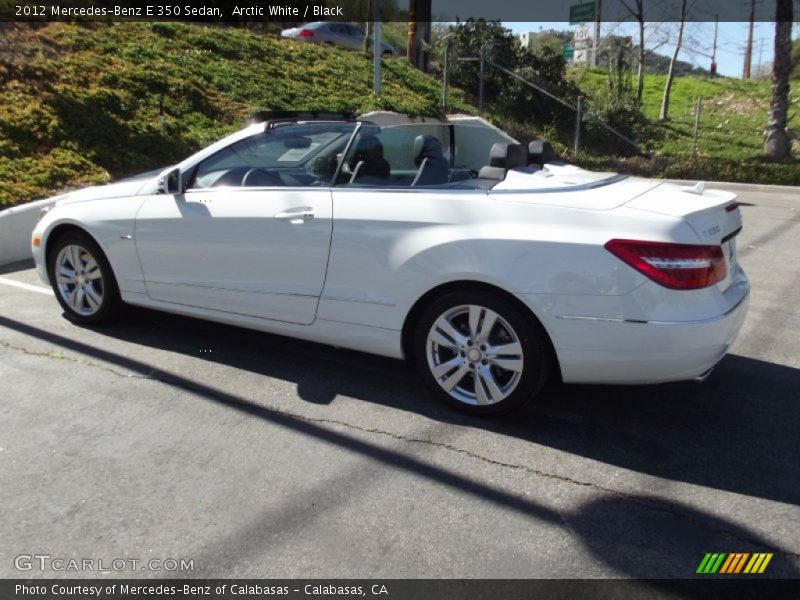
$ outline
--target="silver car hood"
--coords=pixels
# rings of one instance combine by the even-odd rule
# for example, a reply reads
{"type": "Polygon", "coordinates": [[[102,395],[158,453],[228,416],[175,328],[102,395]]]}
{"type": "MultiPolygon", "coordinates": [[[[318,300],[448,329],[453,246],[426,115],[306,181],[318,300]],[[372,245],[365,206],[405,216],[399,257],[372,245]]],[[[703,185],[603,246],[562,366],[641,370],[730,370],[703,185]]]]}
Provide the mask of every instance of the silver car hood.
{"type": "Polygon", "coordinates": [[[111,199],[138,195],[142,193],[155,193],[158,176],[151,172],[140,175],[109,184],[85,188],[54,197],[56,204],[61,205],[103,199],[111,199]]]}

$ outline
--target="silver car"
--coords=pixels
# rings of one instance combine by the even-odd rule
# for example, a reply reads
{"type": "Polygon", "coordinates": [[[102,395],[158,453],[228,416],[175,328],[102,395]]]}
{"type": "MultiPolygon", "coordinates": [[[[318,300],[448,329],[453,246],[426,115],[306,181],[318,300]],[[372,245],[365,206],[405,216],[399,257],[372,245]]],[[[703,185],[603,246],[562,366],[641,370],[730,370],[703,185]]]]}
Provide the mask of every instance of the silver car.
{"type": "MultiPolygon", "coordinates": [[[[351,50],[363,50],[365,32],[357,27],[348,23],[334,22],[313,22],[294,28],[286,29],[281,32],[281,37],[295,39],[313,43],[329,45],[351,50]]],[[[394,47],[385,43],[381,43],[381,54],[385,56],[392,56],[396,54],[394,47]]],[[[370,51],[372,51],[373,43],[370,39],[370,51]]]]}

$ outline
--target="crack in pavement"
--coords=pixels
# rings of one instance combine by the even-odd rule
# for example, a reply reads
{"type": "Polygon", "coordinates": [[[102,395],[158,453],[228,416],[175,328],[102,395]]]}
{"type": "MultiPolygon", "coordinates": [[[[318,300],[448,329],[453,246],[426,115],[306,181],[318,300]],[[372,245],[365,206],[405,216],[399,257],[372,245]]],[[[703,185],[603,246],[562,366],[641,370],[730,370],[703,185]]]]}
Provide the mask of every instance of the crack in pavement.
{"type": "Polygon", "coordinates": [[[102,370],[120,377],[130,379],[139,379],[156,381],[160,381],[152,376],[153,371],[148,374],[144,375],[124,373],[104,365],[71,357],[55,352],[39,351],[35,351],[0,340],[0,347],[18,351],[30,356],[46,358],[57,360],[62,360],[91,367],[102,370]]]}
{"type": "MultiPolygon", "coordinates": [[[[335,419],[309,416],[291,412],[271,405],[267,405],[262,407],[293,420],[317,424],[337,426],[367,434],[379,435],[407,443],[422,444],[462,455],[484,463],[506,469],[521,471],[539,477],[594,490],[601,493],[623,499],[645,509],[663,512],[711,532],[722,534],[745,543],[777,552],[795,559],[800,559],[800,552],[793,552],[777,547],[767,546],[762,542],[721,527],[712,527],[698,519],[673,508],[658,498],[645,499],[630,493],[607,487],[588,481],[582,481],[563,475],[552,473],[524,465],[500,461],[448,443],[425,438],[418,438],[381,429],[365,427],[335,419]]],[[[35,351],[0,340],[0,347],[21,352],[27,355],[55,360],[64,360],[104,371],[119,377],[130,379],[148,380],[166,384],[191,392],[192,386],[169,380],[170,373],[162,372],[168,377],[159,377],[155,369],[144,375],[124,373],[98,363],[78,359],[55,352],[35,351]]]]}

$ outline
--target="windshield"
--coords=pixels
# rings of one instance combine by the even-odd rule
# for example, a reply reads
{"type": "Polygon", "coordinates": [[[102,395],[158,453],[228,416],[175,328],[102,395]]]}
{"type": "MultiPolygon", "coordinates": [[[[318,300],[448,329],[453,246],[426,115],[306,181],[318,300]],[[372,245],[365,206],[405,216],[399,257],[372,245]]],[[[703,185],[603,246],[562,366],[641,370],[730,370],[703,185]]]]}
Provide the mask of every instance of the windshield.
{"type": "Polygon", "coordinates": [[[234,143],[201,162],[196,169],[190,187],[197,189],[231,186],[290,186],[329,185],[338,164],[338,153],[342,152],[355,128],[355,123],[293,123],[279,125],[234,143]]]}

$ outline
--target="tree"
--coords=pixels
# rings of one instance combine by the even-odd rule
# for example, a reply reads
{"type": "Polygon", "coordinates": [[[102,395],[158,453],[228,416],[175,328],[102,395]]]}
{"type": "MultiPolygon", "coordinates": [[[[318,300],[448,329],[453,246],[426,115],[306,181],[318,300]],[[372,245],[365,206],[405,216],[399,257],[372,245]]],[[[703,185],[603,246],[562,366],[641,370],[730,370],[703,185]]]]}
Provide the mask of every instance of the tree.
{"type": "Polygon", "coordinates": [[[774,58],[772,74],[772,94],[769,123],[765,132],[765,140],[764,151],[766,155],[775,160],[785,160],[791,157],[791,143],[787,129],[787,117],[789,105],[789,80],[791,68],[791,54],[792,50],[791,31],[793,15],[793,0],[777,0],[775,24],[774,58]]]}
{"type": "Polygon", "coordinates": [[[676,44],[671,60],[663,95],[660,113],[659,120],[663,121],[668,119],[669,104],[671,89],[674,77],[675,66],[680,52],[682,43],[687,11],[687,0],[681,0],[681,6],[680,19],[676,44]]]}
{"type": "Polygon", "coordinates": [[[638,65],[636,89],[636,99],[638,103],[641,103],[643,92],[643,87],[645,64],[645,31],[644,8],[644,0],[620,0],[625,9],[635,18],[638,24],[639,34],[638,57],[638,65]]]}

